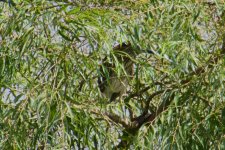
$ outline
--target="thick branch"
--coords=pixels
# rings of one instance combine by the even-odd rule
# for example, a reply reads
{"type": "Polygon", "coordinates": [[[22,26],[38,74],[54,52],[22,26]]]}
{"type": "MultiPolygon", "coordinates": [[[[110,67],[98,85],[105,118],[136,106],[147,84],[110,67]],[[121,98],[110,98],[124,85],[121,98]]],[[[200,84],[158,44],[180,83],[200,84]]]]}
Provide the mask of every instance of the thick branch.
{"type": "Polygon", "coordinates": [[[105,113],[105,115],[115,123],[120,124],[125,128],[130,128],[130,124],[125,120],[124,120],[119,116],[115,114],[105,113]]]}
{"type": "MultiPolygon", "coordinates": [[[[138,117],[136,118],[134,122],[135,122],[136,126],[137,127],[135,127],[137,131],[142,125],[146,123],[151,123],[154,119],[155,121],[155,118],[165,110],[166,110],[172,101],[174,97],[175,94],[173,93],[169,98],[169,99],[164,100],[164,101],[159,107],[156,111],[157,112],[154,112],[150,114],[147,112],[148,110],[138,117]]],[[[164,92],[165,91],[159,91],[155,93],[153,93],[155,94],[151,96],[153,97],[164,92]]],[[[170,90],[166,92],[172,91],[170,90]]],[[[148,108],[147,106],[146,108],[148,108]]]]}
{"type": "Polygon", "coordinates": [[[135,121],[144,119],[146,116],[147,114],[148,116],[148,112],[150,105],[150,103],[154,97],[158,95],[163,93],[164,91],[165,93],[165,90],[161,90],[159,91],[158,91],[150,95],[146,103],[146,106],[142,114],[139,116],[133,119],[132,121],[135,121]]]}
{"type": "Polygon", "coordinates": [[[106,120],[110,120],[109,119],[114,123],[122,125],[124,128],[130,128],[130,123],[129,125],[128,121],[124,120],[119,116],[115,114],[111,113],[107,113],[107,112],[104,113],[97,109],[92,110],[90,112],[94,114],[104,116],[102,117],[106,120]]]}
{"type": "Polygon", "coordinates": [[[168,107],[171,103],[174,98],[175,94],[174,92],[169,98],[170,99],[166,99],[159,107],[156,112],[149,115],[144,119],[143,120],[139,120],[138,125],[139,123],[139,129],[143,124],[147,123],[150,123],[155,120],[156,117],[166,110],[167,110],[168,107]]]}
{"type": "Polygon", "coordinates": [[[147,114],[138,120],[136,120],[136,121],[132,123],[136,125],[131,128],[125,128],[124,132],[123,130],[123,135],[120,142],[117,146],[116,148],[124,148],[128,146],[132,140],[132,138],[128,138],[127,136],[130,136],[131,137],[137,133],[139,129],[143,124],[150,123],[155,120],[155,118],[168,108],[168,107],[174,98],[175,94],[174,93],[168,98],[170,99],[166,99],[159,107],[156,112],[155,112],[151,114],[147,114]],[[122,138],[125,137],[127,138],[122,138]]]}

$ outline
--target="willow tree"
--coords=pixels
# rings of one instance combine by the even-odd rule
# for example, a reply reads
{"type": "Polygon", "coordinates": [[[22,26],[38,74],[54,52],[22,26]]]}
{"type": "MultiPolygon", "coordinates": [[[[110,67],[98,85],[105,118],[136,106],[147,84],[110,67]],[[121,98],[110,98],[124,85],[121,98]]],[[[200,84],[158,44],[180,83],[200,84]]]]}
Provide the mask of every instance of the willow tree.
{"type": "Polygon", "coordinates": [[[225,144],[224,133],[225,116],[224,69],[224,60],[225,46],[223,42],[224,32],[224,5],[222,1],[213,1],[207,2],[183,0],[171,1],[164,0],[160,1],[152,0],[121,1],[109,0],[52,1],[40,0],[31,1],[27,0],[21,1],[1,1],[0,6],[0,93],[1,98],[0,109],[0,149],[7,149],[104,149],[123,148],[130,149],[223,149],[225,144]],[[100,67],[104,58],[109,63],[117,63],[115,70],[118,74],[123,72],[122,64],[117,61],[113,48],[117,45],[129,41],[134,46],[138,46],[143,49],[150,48],[155,55],[140,54],[136,59],[132,60],[135,64],[134,76],[129,82],[129,86],[126,93],[114,102],[109,102],[109,99],[101,95],[97,82],[100,67]]]}

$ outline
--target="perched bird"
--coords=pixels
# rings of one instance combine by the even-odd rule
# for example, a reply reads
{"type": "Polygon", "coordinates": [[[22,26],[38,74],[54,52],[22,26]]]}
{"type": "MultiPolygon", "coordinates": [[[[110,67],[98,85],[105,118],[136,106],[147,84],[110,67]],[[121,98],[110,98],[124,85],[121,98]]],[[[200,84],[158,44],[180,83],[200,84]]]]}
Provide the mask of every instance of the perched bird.
{"type": "Polygon", "coordinates": [[[138,54],[143,53],[154,53],[150,50],[141,50],[139,46],[132,46],[131,43],[123,43],[114,47],[113,51],[115,56],[118,61],[118,65],[119,63],[122,67],[122,71],[123,70],[121,74],[116,73],[116,67],[115,63],[111,63],[107,62],[107,57],[104,58],[101,65],[99,70],[100,74],[98,78],[98,85],[101,92],[104,96],[110,99],[110,102],[115,101],[117,97],[121,97],[122,95],[126,93],[128,86],[129,79],[133,77],[134,71],[134,60],[138,54]]]}

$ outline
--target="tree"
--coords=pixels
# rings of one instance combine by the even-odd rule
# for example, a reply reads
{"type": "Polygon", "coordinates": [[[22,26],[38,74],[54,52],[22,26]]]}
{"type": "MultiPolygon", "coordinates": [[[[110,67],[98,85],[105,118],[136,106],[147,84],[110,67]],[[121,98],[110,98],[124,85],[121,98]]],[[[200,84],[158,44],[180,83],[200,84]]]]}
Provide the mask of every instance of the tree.
{"type": "Polygon", "coordinates": [[[224,135],[225,130],[224,126],[225,122],[224,63],[225,44],[224,39],[224,6],[222,1],[203,2],[199,1],[161,1],[151,0],[123,1],[105,0],[97,1],[93,0],[75,1],[48,1],[42,0],[26,1],[14,1],[16,9],[5,3],[0,3],[1,8],[0,27],[0,84],[1,90],[0,129],[1,149],[82,149],[86,148],[93,149],[189,149],[223,149],[225,144],[224,135]],[[97,81],[101,60],[106,57],[106,61],[117,63],[115,70],[119,74],[124,72],[116,58],[112,47],[126,41],[130,41],[132,45],[151,49],[156,54],[152,55],[140,54],[135,61],[135,74],[133,79],[129,81],[130,87],[125,95],[119,101],[110,103],[108,99],[101,96],[97,81]]]}

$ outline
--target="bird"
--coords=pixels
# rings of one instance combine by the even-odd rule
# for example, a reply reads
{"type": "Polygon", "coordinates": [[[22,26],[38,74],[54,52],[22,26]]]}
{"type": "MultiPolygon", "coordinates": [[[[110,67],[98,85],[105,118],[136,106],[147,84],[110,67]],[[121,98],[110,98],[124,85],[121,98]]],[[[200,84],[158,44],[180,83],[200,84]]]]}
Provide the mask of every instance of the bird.
{"type": "Polygon", "coordinates": [[[133,45],[129,42],[124,42],[121,44],[119,44],[114,47],[113,50],[114,55],[120,66],[121,64],[122,68],[122,71],[123,69],[122,75],[116,72],[116,63],[112,62],[111,63],[107,61],[107,57],[106,57],[102,60],[102,64],[100,66],[99,71],[98,82],[98,86],[101,92],[104,97],[108,98],[110,102],[111,102],[115,101],[118,97],[122,97],[126,92],[129,86],[129,80],[132,79],[134,72],[134,61],[137,56],[141,53],[148,53],[153,54],[153,50],[142,50],[139,46],[135,46],[133,45]]]}

